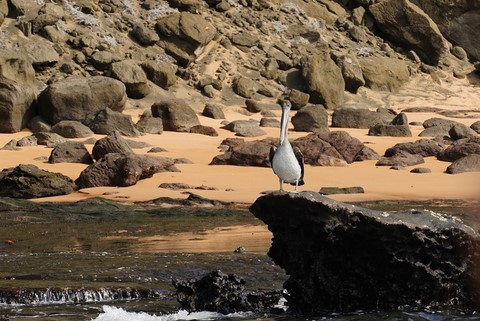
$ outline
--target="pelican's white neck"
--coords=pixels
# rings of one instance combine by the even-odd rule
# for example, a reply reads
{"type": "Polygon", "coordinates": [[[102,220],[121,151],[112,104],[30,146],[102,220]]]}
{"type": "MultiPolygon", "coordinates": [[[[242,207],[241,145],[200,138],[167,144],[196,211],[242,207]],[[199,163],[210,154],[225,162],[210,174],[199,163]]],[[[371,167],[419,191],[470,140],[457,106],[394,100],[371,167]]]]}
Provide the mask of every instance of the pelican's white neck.
{"type": "Polygon", "coordinates": [[[280,145],[284,143],[288,138],[288,125],[290,106],[290,102],[285,102],[283,106],[282,107],[281,126],[280,135],[280,145]]]}

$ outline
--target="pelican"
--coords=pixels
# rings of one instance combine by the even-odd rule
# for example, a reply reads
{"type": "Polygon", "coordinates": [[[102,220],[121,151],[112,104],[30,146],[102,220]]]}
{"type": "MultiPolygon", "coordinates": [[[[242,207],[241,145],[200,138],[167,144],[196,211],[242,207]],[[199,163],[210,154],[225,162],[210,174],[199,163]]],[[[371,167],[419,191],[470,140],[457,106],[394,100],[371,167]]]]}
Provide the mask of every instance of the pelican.
{"type": "Polygon", "coordinates": [[[285,100],[282,105],[282,110],[280,134],[280,145],[277,147],[273,146],[271,147],[269,156],[271,165],[274,173],[278,176],[280,185],[280,191],[283,191],[283,182],[285,182],[295,186],[294,193],[298,193],[297,187],[304,184],[303,178],[304,174],[304,169],[303,156],[299,148],[293,149],[288,139],[288,133],[287,129],[289,117],[289,112],[291,108],[291,104],[289,100],[285,100]]]}

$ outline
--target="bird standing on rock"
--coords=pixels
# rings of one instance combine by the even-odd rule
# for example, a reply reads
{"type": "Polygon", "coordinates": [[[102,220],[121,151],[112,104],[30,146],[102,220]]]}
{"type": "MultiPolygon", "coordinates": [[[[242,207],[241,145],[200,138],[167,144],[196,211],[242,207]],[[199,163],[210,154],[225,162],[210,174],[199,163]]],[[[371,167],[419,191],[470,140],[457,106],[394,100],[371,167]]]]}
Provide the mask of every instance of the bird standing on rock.
{"type": "Polygon", "coordinates": [[[270,150],[270,163],[275,174],[279,177],[280,187],[280,191],[283,191],[283,182],[285,182],[295,186],[294,193],[298,193],[297,189],[299,185],[303,185],[304,167],[303,156],[301,152],[298,148],[293,149],[288,139],[288,133],[287,129],[291,104],[289,100],[285,100],[282,105],[282,110],[280,134],[280,144],[278,147],[272,146],[270,150]]]}

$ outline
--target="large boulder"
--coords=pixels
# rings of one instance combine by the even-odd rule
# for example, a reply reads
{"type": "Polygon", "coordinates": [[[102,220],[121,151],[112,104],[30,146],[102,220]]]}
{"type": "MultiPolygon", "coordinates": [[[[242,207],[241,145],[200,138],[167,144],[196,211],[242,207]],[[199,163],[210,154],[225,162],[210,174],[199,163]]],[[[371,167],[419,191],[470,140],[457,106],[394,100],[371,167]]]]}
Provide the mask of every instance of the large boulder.
{"type": "Polygon", "coordinates": [[[328,113],[322,105],[308,105],[301,108],[291,119],[291,121],[295,131],[317,132],[328,131],[328,113]]]}
{"type": "Polygon", "coordinates": [[[357,93],[359,87],[364,86],[366,83],[364,78],[362,69],[358,60],[355,56],[351,55],[343,55],[336,59],[337,64],[341,69],[342,73],[345,83],[345,89],[352,93],[357,93]]]}
{"type": "MultiPolygon", "coordinates": [[[[309,164],[315,166],[345,166],[347,163],[340,151],[330,143],[342,141],[337,139],[329,139],[332,138],[329,133],[312,133],[304,137],[298,138],[292,142],[292,146],[299,148],[303,154],[305,164],[309,164]]],[[[349,145],[342,143],[339,145],[349,145]]]]}
{"type": "Polygon", "coordinates": [[[409,80],[410,75],[408,65],[403,61],[398,59],[382,56],[371,56],[367,57],[363,57],[359,58],[359,61],[365,81],[365,86],[377,90],[396,91],[409,80]]]}
{"type": "Polygon", "coordinates": [[[89,125],[92,131],[96,134],[102,134],[107,135],[115,131],[119,131],[122,135],[126,136],[135,137],[140,135],[140,134],[132,120],[131,116],[114,111],[109,108],[104,109],[99,111],[96,116],[89,125]]]}
{"type": "Polygon", "coordinates": [[[151,106],[152,116],[161,118],[163,123],[163,130],[170,131],[185,132],[189,132],[191,127],[201,124],[194,110],[188,105],[186,101],[179,99],[174,100],[168,100],[155,103],[151,106]]]}
{"type": "Polygon", "coordinates": [[[261,129],[258,121],[254,120],[234,120],[224,126],[224,128],[235,133],[236,136],[247,137],[254,137],[261,136],[267,133],[261,129]]]}
{"type": "Polygon", "coordinates": [[[60,173],[54,173],[43,170],[34,165],[23,165],[23,164],[13,168],[4,169],[0,174],[0,196],[5,196],[15,198],[36,198],[70,194],[76,190],[76,186],[70,178],[60,173]]]}
{"type": "Polygon", "coordinates": [[[0,132],[5,133],[10,133],[17,132],[27,127],[28,122],[35,116],[35,111],[34,102],[36,97],[37,91],[35,84],[35,71],[27,58],[17,52],[0,50],[0,120],[0,132]]]}
{"type": "Polygon", "coordinates": [[[201,15],[187,12],[182,12],[164,16],[158,19],[155,28],[161,39],[158,43],[170,55],[176,59],[179,64],[184,67],[194,60],[202,51],[203,48],[214,38],[217,33],[216,28],[201,15]]]}
{"type": "Polygon", "coordinates": [[[385,35],[393,41],[405,46],[414,51],[428,64],[437,65],[441,59],[445,57],[449,52],[448,45],[434,21],[420,8],[408,0],[384,0],[376,3],[370,6],[369,10],[374,20],[376,25],[382,32],[385,35]]]}
{"type": "Polygon", "coordinates": [[[475,137],[460,139],[454,142],[449,146],[445,149],[441,151],[436,155],[439,160],[453,162],[468,155],[473,154],[480,154],[480,136],[475,137]]]}
{"type": "Polygon", "coordinates": [[[139,180],[151,177],[155,173],[167,171],[178,171],[174,164],[174,159],[144,155],[109,153],[104,156],[96,162],[85,169],[81,172],[75,183],[81,188],[104,186],[118,186],[122,187],[135,185],[139,180]]]}
{"type": "Polygon", "coordinates": [[[302,74],[305,80],[307,86],[307,90],[310,95],[310,102],[323,105],[328,109],[334,109],[341,105],[344,101],[345,97],[344,98],[345,83],[340,69],[330,57],[330,53],[326,51],[316,55],[310,55],[306,57],[302,63],[302,74]]]}
{"type": "Polygon", "coordinates": [[[446,172],[450,174],[455,174],[467,172],[480,172],[480,154],[470,154],[458,159],[450,165],[447,167],[446,172]]]}
{"type": "Polygon", "coordinates": [[[147,61],[141,63],[141,67],[142,67],[148,79],[158,86],[164,89],[167,89],[176,83],[177,79],[176,74],[177,66],[167,62],[147,61]]]}
{"type": "Polygon", "coordinates": [[[53,125],[62,120],[77,120],[88,126],[100,111],[108,107],[113,111],[122,112],[125,106],[127,98],[125,87],[123,83],[115,79],[102,76],[96,76],[89,78],[76,76],[72,76],[49,85],[40,95],[38,105],[39,113],[53,125]]]}
{"type": "Polygon", "coordinates": [[[112,77],[121,81],[125,85],[126,89],[126,93],[129,98],[138,99],[143,98],[149,94],[151,90],[148,84],[147,76],[144,71],[135,61],[131,60],[122,60],[124,61],[115,62],[111,64],[110,69],[110,73],[112,77]]]}
{"type": "Polygon", "coordinates": [[[318,315],[335,312],[351,312],[361,310],[393,310],[406,306],[427,306],[432,305],[477,307],[480,302],[479,288],[471,285],[480,283],[478,268],[480,260],[480,240],[478,232],[458,219],[430,211],[416,209],[393,213],[371,210],[355,205],[340,203],[313,192],[289,193],[275,192],[258,198],[249,209],[253,214],[267,224],[273,235],[272,244],[268,254],[276,264],[283,268],[289,277],[284,286],[288,293],[286,297],[290,310],[306,315],[318,315]]]}
{"type": "Polygon", "coordinates": [[[480,35],[478,31],[480,27],[480,3],[476,0],[461,0],[455,1],[454,6],[450,1],[444,0],[411,0],[420,7],[433,19],[444,36],[450,41],[464,48],[468,55],[480,61],[480,49],[478,45],[480,42],[480,35]]]}

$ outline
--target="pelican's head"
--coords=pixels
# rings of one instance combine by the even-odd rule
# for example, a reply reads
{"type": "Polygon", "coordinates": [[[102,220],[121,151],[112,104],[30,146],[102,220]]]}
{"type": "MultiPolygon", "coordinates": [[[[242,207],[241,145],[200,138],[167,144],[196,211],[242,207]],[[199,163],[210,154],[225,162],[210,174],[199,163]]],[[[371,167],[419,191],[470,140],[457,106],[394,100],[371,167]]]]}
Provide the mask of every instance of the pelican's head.
{"type": "Polygon", "coordinates": [[[285,113],[286,112],[290,111],[291,107],[292,106],[290,101],[288,100],[284,100],[282,104],[282,109],[285,113]]]}

